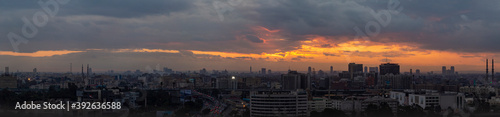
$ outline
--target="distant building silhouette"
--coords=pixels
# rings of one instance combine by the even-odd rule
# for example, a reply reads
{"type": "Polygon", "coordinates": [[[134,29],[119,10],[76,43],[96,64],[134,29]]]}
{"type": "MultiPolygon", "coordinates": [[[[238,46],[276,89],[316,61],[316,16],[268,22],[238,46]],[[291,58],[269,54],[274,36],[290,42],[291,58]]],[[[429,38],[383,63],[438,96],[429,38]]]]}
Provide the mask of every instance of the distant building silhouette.
{"type": "Polygon", "coordinates": [[[311,74],[312,70],[312,69],[309,65],[308,70],[308,74],[311,74]]]}
{"type": "Polygon", "coordinates": [[[309,77],[306,76],[306,74],[299,73],[296,71],[291,71],[287,74],[282,74],[281,79],[281,83],[283,87],[282,89],[287,90],[308,89],[310,84],[310,80],[309,77]]]}
{"type": "Polygon", "coordinates": [[[446,68],[446,66],[442,66],[442,74],[445,75],[447,73],[446,68]]]}
{"type": "Polygon", "coordinates": [[[330,74],[333,74],[333,66],[330,66],[330,74]]]}
{"type": "Polygon", "coordinates": [[[373,72],[378,73],[379,69],[378,71],[378,67],[369,67],[369,72],[373,72]]]}
{"type": "Polygon", "coordinates": [[[355,79],[353,78],[357,76],[357,74],[362,74],[363,72],[363,64],[349,63],[348,66],[348,71],[350,75],[350,79],[355,79]]]}
{"type": "Polygon", "coordinates": [[[261,70],[261,74],[264,74],[265,76],[266,72],[266,68],[262,68],[261,70]]]}
{"type": "Polygon", "coordinates": [[[385,63],[383,64],[382,64],[379,66],[380,70],[380,75],[394,74],[395,75],[400,74],[400,66],[398,64],[392,63],[385,63]]]}
{"type": "Polygon", "coordinates": [[[356,73],[363,72],[363,64],[349,63],[348,68],[349,70],[348,71],[352,73],[356,73]]]}

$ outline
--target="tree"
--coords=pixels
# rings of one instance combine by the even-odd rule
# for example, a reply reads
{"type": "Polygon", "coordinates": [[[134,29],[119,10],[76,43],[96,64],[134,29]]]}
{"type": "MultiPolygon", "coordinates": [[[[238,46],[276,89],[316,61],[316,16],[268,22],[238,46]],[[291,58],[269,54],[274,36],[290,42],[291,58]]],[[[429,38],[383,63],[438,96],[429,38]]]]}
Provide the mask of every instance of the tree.
{"type": "Polygon", "coordinates": [[[208,109],[204,109],[202,112],[203,115],[206,115],[210,113],[210,109],[206,108],[208,109]]]}
{"type": "Polygon", "coordinates": [[[246,108],[244,114],[243,112],[243,117],[250,117],[250,109],[248,108],[246,108]]]}
{"type": "Polygon", "coordinates": [[[390,106],[386,103],[383,103],[380,105],[381,107],[379,110],[380,115],[384,117],[389,117],[394,116],[394,115],[390,106]]]}
{"type": "Polygon", "coordinates": [[[395,115],[392,113],[392,109],[390,107],[387,103],[381,103],[380,106],[375,105],[373,104],[369,104],[365,110],[365,112],[368,116],[373,117],[371,116],[376,117],[391,117],[395,115]]]}
{"type": "Polygon", "coordinates": [[[229,114],[229,115],[234,117],[235,116],[237,115],[235,114],[239,113],[235,110],[232,110],[229,114]]]}
{"type": "Polygon", "coordinates": [[[335,109],[328,108],[324,109],[322,113],[321,113],[323,117],[329,117],[333,116],[338,117],[347,117],[347,116],[343,111],[336,109],[335,109]]]}
{"type": "Polygon", "coordinates": [[[320,117],[323,115],[321,113],[316,111],[312,111],[311,113],[310,111],[310,116],[313,117],[320,117]]]}
{"type": "Polygon", "coordinates": [[[405,117],[421,117],[425,116],[425,114],[423,110],[420,106],[416,105],[412,105],[410,106],[399,106],[398,109],[398,113],[397,111],[398,116],[405,117]]]}

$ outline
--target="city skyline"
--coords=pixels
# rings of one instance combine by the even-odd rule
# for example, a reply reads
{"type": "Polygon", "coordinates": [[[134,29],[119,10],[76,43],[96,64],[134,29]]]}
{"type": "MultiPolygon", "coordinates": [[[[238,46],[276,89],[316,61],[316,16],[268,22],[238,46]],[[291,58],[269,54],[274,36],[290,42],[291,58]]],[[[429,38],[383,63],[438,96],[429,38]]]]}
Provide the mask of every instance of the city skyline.
{"type": "Polygon", "coordinates": [[[306,71],[309,66],[327,72],[332,65],[335,71],[347,71],[347,64],[354,62],[370,67],[375,67],[387,61],[400,64],[402,72],[419,69],[423,73],[431,71],[440,72],[442,66],[455,66],[458,72],[483,73],[485,59],[499,58],[499,36],[496,32],[498,17],[491,17],[499,8],[491,6],[492,3],[471,1],[443,2],[434,2],[432,6],[427,3],[403,0],[397,3],[358,0],[348,1],[259,1],[221,2],[217,4],[207,1],[180,1],[148,1],[143,3],[148,5],[139,5],[131,1],[125,1],[118,4],[111,2],[100,2],[97,6],[95,1],[72,1],[58,6],[50,15],[44,25],[34,22],[32,17],[41,11],[46,14],[46,7],[35,2],[23,1],[14,1],[2,4],[0,9],[8,12],[0,13],[0,34],[4,36],[0,40],[0,67],[10,67],[12,71],[30,71],[35,67],[41,72],[68,72],[70,63],[77,65],[82,64],[91,64],[96,72],[103,72],[109,70],[123,71],[130,70],[145,70],[149,66],[169,67],[181,71],[205,69],[248,71],[248,67],[253,65],[255,69],[266,68],[275,71],[285,71],[289,68],[300,71],[306,71]],[[24,37],[27,42],[13,43],[11,33],[24,37]],[[444,8],[439,6],[451,4],[461,6],[444,8]],[[28,38],[23,30],[28,30],[28,38]],[[135,9],[146,9],[139,12],[135,9]]]}

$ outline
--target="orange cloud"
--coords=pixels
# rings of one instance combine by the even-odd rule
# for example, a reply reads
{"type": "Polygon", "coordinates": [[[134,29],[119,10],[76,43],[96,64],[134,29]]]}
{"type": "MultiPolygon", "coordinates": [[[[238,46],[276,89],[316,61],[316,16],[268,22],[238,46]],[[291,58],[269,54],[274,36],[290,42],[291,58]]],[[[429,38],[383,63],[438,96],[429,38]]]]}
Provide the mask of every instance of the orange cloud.
{"type": "MultiPolygon", "coordinates": [[[[372,65],[377,65],[383,62],[381,60],[388,58],[392,62],[396,62],[405,65],[422,66],[420,65],[429,66],[458,65],[482,65],[482,56],[493,54],[491,53],[458,53],[445,51],[431,50],[427,50],[421,49],[417,46],[403,43],[383,43],[361,40],[338,42],[333,41],[332,37],[312,36],[304,41],[299,42],[299,46],[296,50],[283,51],[279,49],[273,48],[273,42],[266,45],[274,52],[263,52],[259,54],[230,52],[215,51],[185,50],[193,53],[193,55],[206,55],[219,56],[222,58],[246,58],[241,60],[255,60],[278,61],[303,62],[326,63],[343,63],[354,62],[372,65]]],[[[179,53],[178,50],[146,49],[121,49],[112,52],[152,52],[175,53],[179,53]]]]}
{"type": "Polygon", "coordinates": [[[140,49],[120,49],[112,51],[113,52],[117,53],[124,52],[154,52],[169,53],[179,53],[179,51],[177,50],[171,50],[155,49],[147,49],[144,48],[140,49]]]}
{"type": "Polygon", "coordinates": [[[51,50],[47,51],[38,51],[31,53],[20,53],[9,51],[0,51],[0,55],[6,55],[15,56],[19,56],[36,57],[48,57],[58,55],[62,55],[74,53],[86,52],[84,51],[77,51],[61,50],[51,50]]]}
{"type": "Polygon", "coordinates": [[[279,31],[281,30],[271,30],[267,28],[261,26],[257,26],[253,28],[254,30],[261,31],[265,31],[271,33],[281,32],[279,31]]]}

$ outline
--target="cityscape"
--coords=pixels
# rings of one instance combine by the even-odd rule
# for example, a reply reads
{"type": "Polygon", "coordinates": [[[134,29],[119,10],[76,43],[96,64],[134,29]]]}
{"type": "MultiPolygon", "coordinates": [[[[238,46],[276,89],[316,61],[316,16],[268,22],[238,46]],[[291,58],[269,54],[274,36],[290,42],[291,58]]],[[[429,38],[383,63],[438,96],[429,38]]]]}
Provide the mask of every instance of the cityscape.
{"type": "Polygon", "coordinates": [[[115,0],[32,0],[22,1],[0,0],[0,16],[0,117],[181,117],[496,117],[500,116],[500,72],[495,71],[495,59],[500,57],[500,36],[497,31],[500,27],[499,22],[500,1],[485,1],[445,0],[432,2],[409,0],[372,1],[368,0],[320,0],[303,1],[283,0],[215,0],[211,1],[195,0],[159,0],[153,1],[115,0]]]}
{"type": "Polygon", "coordinates": [[[398,63],[382,63],[378,66],[370,67],[355,63],[347,63],[348,71],[337,71],[332,65],[328,71],[318,70],[308,67],[306,72],[300,72],[291,69],[286,72],[274,72],[270,69],[262,68],[255,71],[250,65],[248,72],[233,72],[226,70],[216,70],[208,71],[204,68],[197,71],[180,72],[167,67],[146,71],[141,70],[121,72],[109,71],[95,74],[89,64],[81,66],[81,72],[73,72],[71,63],[70,72],[62,73],[38,72],[36,67],[32,72],[11,72],[7,66],[0,79],[0,87],[4,87],[1,92],[2,113],[26,116],[33,114],[43,114],[49,116],[174,116],[346,116],[474,116],[498,116],[500,100],[498,93],[498,83],[499,79],[494,71],[494,60],[491,59],[491,74],[487,74],[490,68],[486,68],[486,74],[461,74],[451,65],[449,70],[442,66],[442,73],[422,73],[418,70],[402,73],[398,63]],[[122,109],[72,110],[66,113],[66,110],[50,111],[39,110],[5,111],[10,110],[23,100],[39,102],[47,101],[56,103],[60,101],[89,102],[119,102],[123,104],[122,109]]]}

